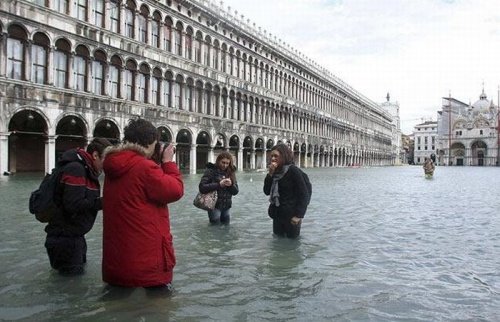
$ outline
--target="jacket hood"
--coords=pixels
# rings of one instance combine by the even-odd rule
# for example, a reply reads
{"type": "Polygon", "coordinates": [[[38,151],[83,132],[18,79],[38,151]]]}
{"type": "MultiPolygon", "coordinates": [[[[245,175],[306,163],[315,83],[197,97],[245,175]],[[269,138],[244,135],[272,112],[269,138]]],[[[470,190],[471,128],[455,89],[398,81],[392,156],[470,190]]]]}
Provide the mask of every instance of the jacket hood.
{"type": "Polygon", "coordinates": [[[92,156],[87,152],[84,149],[79,148],[75,149],[71,149],[64,152],[58,162],[58,166],[63,166],[69,163],[74,162],[78,162],[84,165],[84,167],[88,170],[90,175],[94,178],[97,178],[99,175],[94,167],[92,156]]]}
{"type": "Polygon", "coordinates": [[[103,154],[104,158],[103,167],[104,172],[106,176],[114,177],[118,177],[122,176],[126,173],[138,163],[142,161],[147,158],[147,153],[146,149],[142,146],[134,143],[125,143],[115,146],[111,146],[106,149],[103,154]]]}

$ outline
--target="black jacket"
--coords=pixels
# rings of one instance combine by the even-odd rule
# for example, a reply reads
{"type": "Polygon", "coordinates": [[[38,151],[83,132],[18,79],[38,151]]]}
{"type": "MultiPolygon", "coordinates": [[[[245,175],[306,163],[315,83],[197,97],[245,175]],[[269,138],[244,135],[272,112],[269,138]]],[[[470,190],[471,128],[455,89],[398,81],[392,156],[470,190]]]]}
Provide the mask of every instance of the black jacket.
{"type": "Polygon", "coordinates": [[[220,170],[214,163],[207,163],[205,172],[200,181],[199,186],[199,191],[202,193],[207,193],[211,191],[217,190],[218,198],[216,203],[215,208],[222,210],[230,209],[232,205],[232,196],[237,195],[239,191],[238,187],[237,182],[233,182],[233,185],[229,187],[221,187],[219,183],[222,177],[229,178],[228,172],[220,170]]]}
{"type": "Polygon", "coordinates": [[[98,180],[98,175],[93,169],[91,157],[87,152],[81,149],[72,149],[65,152],[57,165],[63,169],[61,178],[55,192],[54,203],[60,207],[46,227],[45,230],[49,236],[64,236],[71,237],[82,236],[89,232],[93,226],[96,218],[97,212],[102,209],[102,204],[100,196],[100,184],[98,180]]]}
{"type": "MultiPolygon", "coordinates": [[[[309,193],[304,179],[300,169],[294,165],[291,165],[285,175],[278,181],[278,187],[280,206],[278,207],[272,204],[270,204],[268,211],[270,217],[274,219],[278,218],[285,219],[289,219],[295,216],[301,218],[303,218],[306,213],[309,193]]],[[[270,195],[272,183],[273,179],[269,174],[265,177],[263,190],[266,195],[270,195]]]]}

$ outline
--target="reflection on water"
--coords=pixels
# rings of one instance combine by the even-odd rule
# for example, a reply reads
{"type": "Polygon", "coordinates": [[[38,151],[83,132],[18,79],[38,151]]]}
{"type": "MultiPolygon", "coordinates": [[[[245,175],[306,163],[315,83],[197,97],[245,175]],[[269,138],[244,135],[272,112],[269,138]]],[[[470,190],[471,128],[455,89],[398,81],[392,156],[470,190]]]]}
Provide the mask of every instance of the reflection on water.
{"type": "Polygon", "coordinates": [[[207,213],[191,206],[201,175],[185,176],[186,193],[182,200],[170,206],[173,235],[178,262],[175,270],[173,295],[150,293],[143,289],[110,288],[101,281],[101,220],[88,235],[88,262],[85,275],[71,278],[63,277],[50,270],[44,247],[44,227],[27,212],[28,193],[41,181],[41,175],[23,174],[0,178],[2,228],[0,238],[0,320],[39,321],[63,320],[170,321],[258,321],[295,320],[302,321],[361,320],[414,320],[427,321],[444,320],[497,321],[500,310],[500,217],[500,187],[497,182],[500,172],[498,168],[438,168],[432,180],[425,180],[420,167],[395,167],[391,168],[331,169],[307,169],[313,184],[314,195],[302,227],[302,236],[296,240],[273,237],[271,220],[267,216],[267,197],[262,194],[263,173],[242,173],[238,174],[240,194],[234,198],[231,225],[209,225],[207,213]]]}

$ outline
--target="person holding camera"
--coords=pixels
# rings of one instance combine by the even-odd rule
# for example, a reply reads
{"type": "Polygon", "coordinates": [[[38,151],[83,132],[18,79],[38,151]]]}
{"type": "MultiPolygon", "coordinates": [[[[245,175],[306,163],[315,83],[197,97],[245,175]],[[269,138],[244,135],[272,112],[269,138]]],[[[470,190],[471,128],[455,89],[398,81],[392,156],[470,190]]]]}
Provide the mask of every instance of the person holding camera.
{"type": "Polygon", "coordinates": [[[217,190],[217,201],[214,209],[208,211],[209,222],[213,224],[219,223],[229,224],[230,220],[230,209],[232,206],[232,196],[237,195],[239,191],[235,174],[236,168],[233,163],[233,156],[228,152],[225,151],[218,155],[215,164],[211,163],[207,163],[205,172],[199,183],[199,189],[200,193],[206,193],[217,190]]]}
{"type": "Polygon", "coordinates": [[[158,137],[157,130],[152,123],[143,119],[130,120],[124,131],[124,143],[106,150],[104,165],[105,179],[103,191],[104,204],[103,213],[103,257],[102,266],[103,280],[111,285],[126,287],[141,287],[170,290],[174,267],[176,262],[170,229],[168,204],[178,200],[184,195],[184,187],[181,175],[174,159],[175,149],[172,144],[162,147],[160,164],[151,159],[157,145],[158,137]]]}

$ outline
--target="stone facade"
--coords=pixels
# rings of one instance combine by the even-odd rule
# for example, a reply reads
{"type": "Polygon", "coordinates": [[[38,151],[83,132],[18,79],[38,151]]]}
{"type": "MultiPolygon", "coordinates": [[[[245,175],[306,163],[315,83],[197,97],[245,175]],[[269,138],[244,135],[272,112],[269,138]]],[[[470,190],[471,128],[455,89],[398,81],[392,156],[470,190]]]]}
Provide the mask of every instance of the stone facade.
{"type": "Polygon", "coordinates": [[[498,106],[488,99],[483,90],[475,104],[467,104],[453,98],[443,98],[442,103],[442,110],[438,112],[438,133],[437,154],[438,158],[437,162],[439,165],[478,166],[493,166],[498,165],[499,153],[499,110],[498,106]]]}
{"type": "Polygon", "coordinates": [[[434,160],[436,157],[436,149],[438,130],[438,125],[436,121],[428,121],[416,125],[414,131],[414,164],[423,164],[426,157],[432,157],[434,160]]]}
{"type": "Polygon", "coordinates": [[[171,141],[177,146],[176,160],[182,169],[194,173],[208,161],[214,161],[218,151],[229,150],[235,157],[239,170],[266,168],[267,150],[277,142],[286,142],[294,149],[297,165],[304,167],[324,167],[354,165],[390,165],[393,159],[391,116],[376,104],[297,51],[212,1],[128,0],[13,0],[0,2],[0,171],[5,172],[30,171],[48,171],[55,165],[58,155],[68,148],[85,145],[94,137],[105,137],[117,142],[122,139],[124,127],[131,118],[140,117],[150,120],[158,127],[162,140],[171,141]]]}

